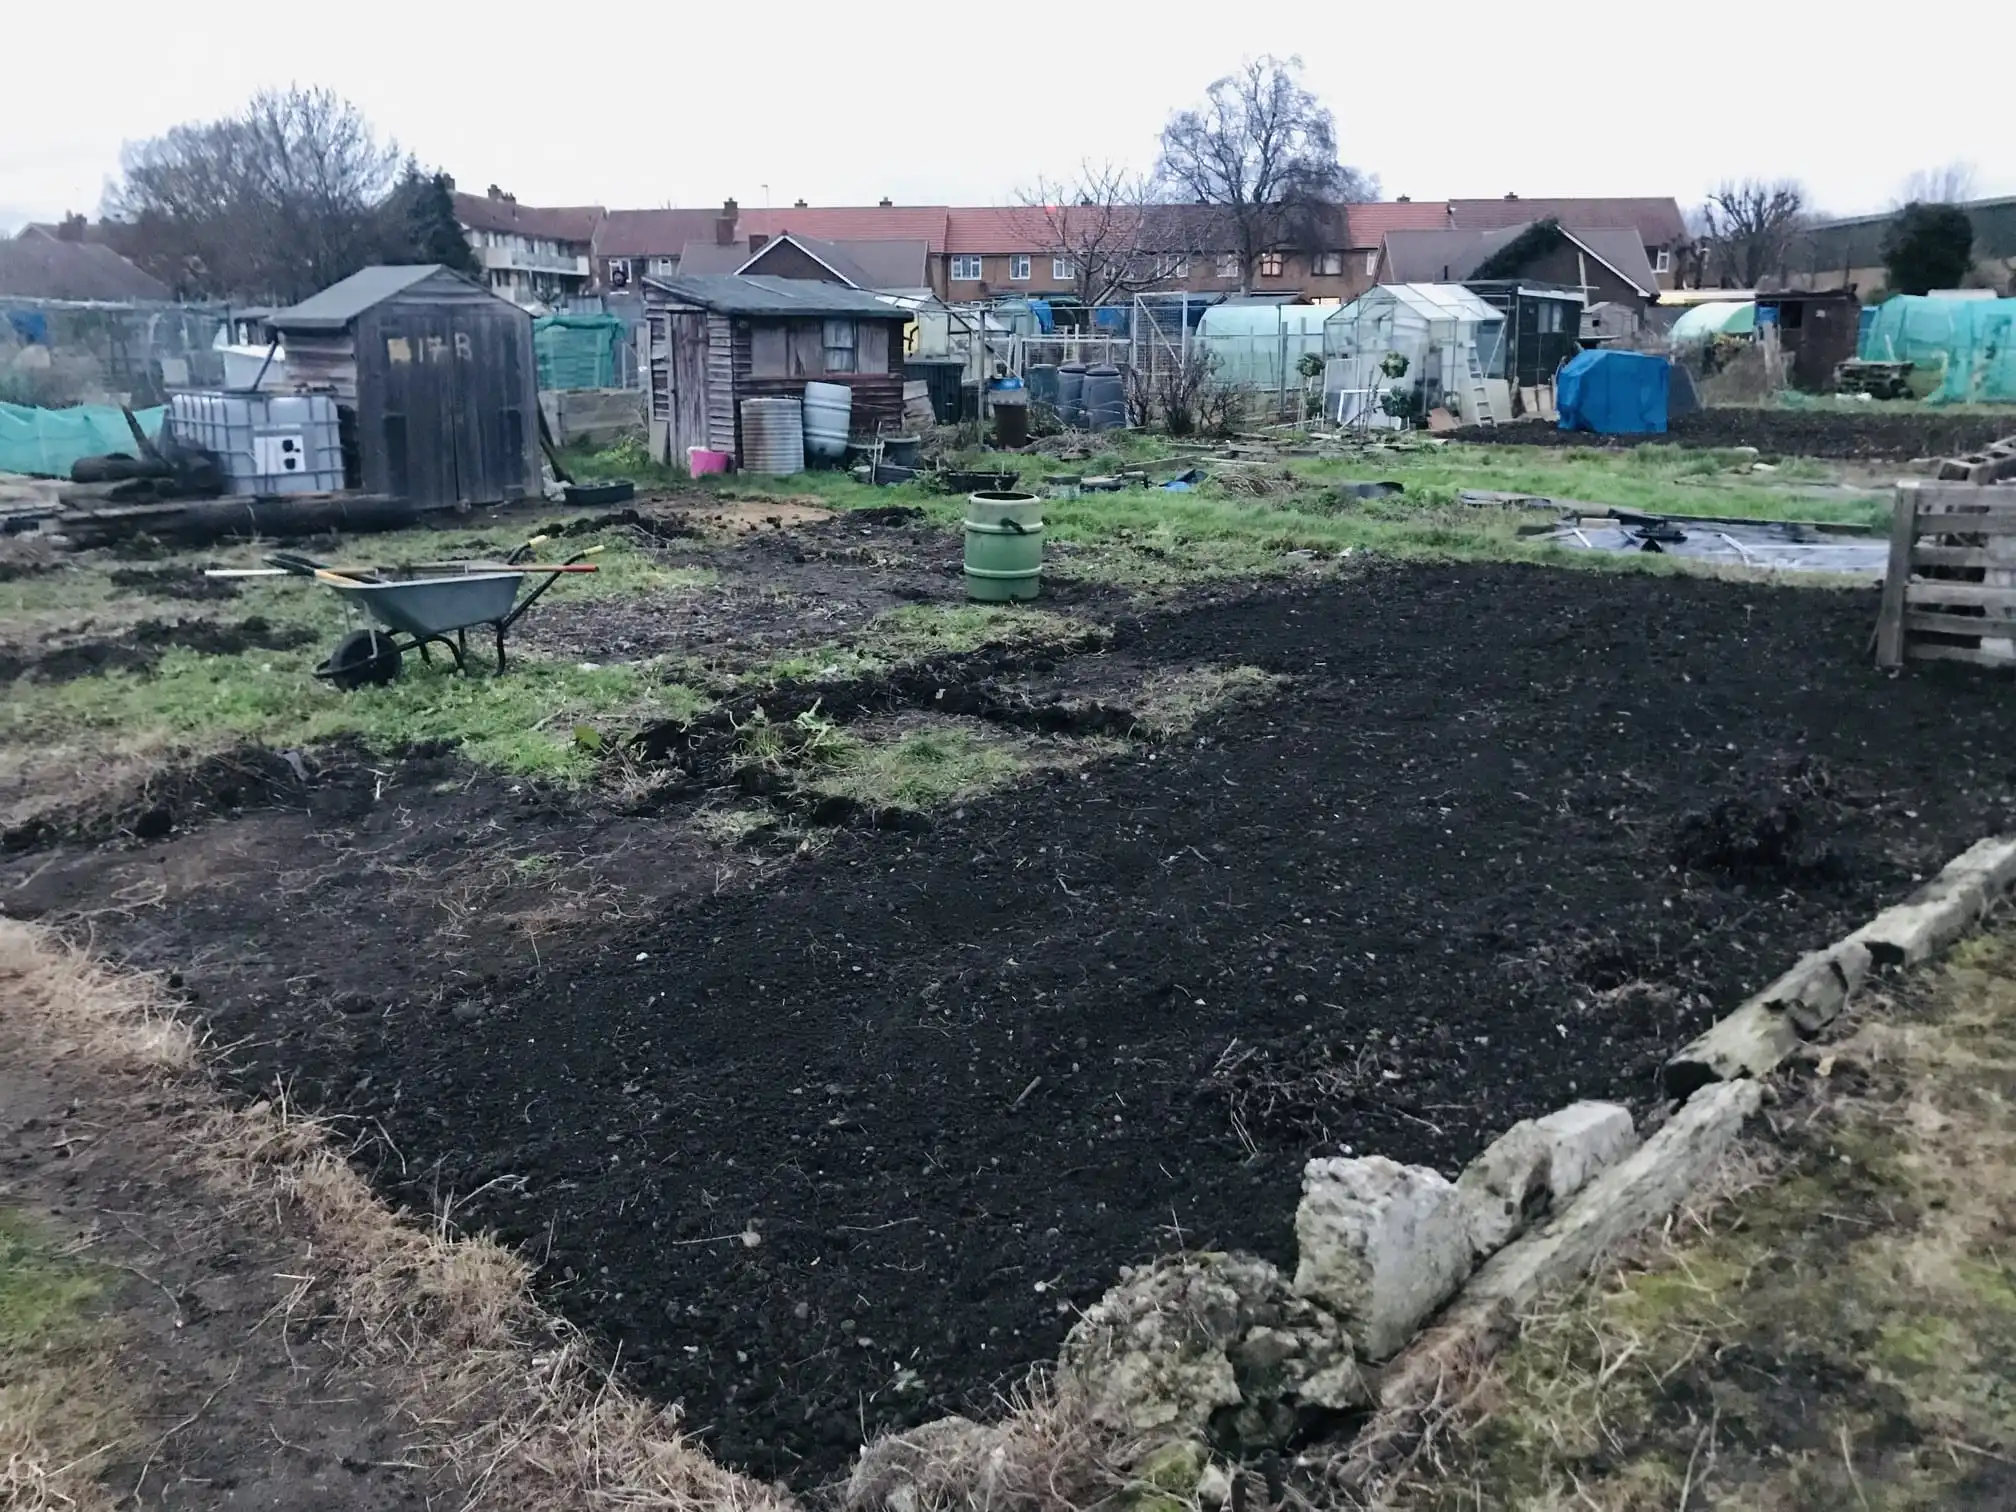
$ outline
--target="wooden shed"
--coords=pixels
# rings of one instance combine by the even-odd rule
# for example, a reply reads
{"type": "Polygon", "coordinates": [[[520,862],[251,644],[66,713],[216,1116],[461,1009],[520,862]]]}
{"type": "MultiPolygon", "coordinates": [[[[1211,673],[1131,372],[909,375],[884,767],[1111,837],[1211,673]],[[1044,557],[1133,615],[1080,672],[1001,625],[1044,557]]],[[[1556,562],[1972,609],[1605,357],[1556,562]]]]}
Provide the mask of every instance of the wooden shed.
{"type": "Polygon", "coordinates": [[[697,275],[644,282],[648,346],[650,447],[654,457],[680,466],[693,445],[730,453],[741,461],[740,404],[750,397],[801,397],[809,381],[843,384],[853,391],[852,427],[856,435],[874,435],[880,424],[901,425],[903,400],[903,330],[910,313],[873,294],[836,284],[767,276],[697,275]]]}
{"type": "Polygon", "coordinates": [[[405,500],[418,508],[488,504],[540,495],[541,479],[532,316],[470,279],[438,264],[368,267],[292,307],[273,312],[266,322],[284,346],[291,384],[299,390],[333,393],[343,424],[346,481],[351,488],[405,500]]]}

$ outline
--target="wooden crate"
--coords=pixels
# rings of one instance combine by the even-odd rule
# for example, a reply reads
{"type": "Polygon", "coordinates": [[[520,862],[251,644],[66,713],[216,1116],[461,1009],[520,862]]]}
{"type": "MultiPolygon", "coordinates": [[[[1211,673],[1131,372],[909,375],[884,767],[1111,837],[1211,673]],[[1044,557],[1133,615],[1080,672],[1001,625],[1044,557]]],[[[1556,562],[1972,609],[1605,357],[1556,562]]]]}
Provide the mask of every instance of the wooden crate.
{"type": "Polygon", "coordinates": [[[1875,638],[1878,665],[1897,668],[1907,659],[1959,661],[2016,668],[2016,487],[1946,482],[1905,482],[1897,489],[1889,558],[1875,638]]]}

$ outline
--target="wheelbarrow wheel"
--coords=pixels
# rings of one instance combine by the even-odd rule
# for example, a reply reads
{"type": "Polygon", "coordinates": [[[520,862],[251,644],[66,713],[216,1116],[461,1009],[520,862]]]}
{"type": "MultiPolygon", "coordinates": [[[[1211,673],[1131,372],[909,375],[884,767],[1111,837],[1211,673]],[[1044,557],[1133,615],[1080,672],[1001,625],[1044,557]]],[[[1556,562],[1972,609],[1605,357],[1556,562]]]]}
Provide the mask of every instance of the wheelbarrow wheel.
{"type": "Polygon", "coordinates": [[[369,685],[388,685],[400,676],[403,659],[392,637],[382,630],[361,629],[346,634],[316,672],[342,691],[351,691],[369,685]]]}

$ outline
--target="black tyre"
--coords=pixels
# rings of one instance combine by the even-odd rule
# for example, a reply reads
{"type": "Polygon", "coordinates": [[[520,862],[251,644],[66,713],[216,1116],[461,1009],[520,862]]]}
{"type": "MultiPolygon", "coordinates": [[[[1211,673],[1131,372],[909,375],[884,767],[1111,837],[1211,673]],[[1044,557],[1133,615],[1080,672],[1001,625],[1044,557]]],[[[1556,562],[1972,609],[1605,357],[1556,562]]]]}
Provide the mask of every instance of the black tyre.
{"type": "Polygon", "coordinates": [[[400,675],[403,659],[391,636],[381,630],[365,629],[353,631],[345,635],[318,671],[340,690],[350,691],[369,685],[387,685],[400,675]]]}

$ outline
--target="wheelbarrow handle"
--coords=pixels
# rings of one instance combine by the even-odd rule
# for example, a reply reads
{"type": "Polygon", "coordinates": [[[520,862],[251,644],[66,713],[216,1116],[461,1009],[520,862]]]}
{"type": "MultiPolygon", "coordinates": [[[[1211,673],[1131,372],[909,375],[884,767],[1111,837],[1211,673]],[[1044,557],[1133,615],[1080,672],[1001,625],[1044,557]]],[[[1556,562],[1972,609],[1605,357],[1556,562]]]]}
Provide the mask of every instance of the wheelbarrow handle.
{"type": "Polygon", "coordinates": [[[320,571],[326,570],[326,564],[295,553],[285,552],[272,552],[265,557],[265,561],[270,565],[292,574],[311,577],[320,571]]]}

